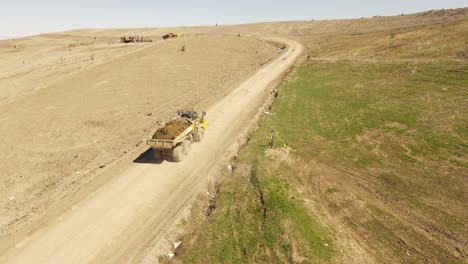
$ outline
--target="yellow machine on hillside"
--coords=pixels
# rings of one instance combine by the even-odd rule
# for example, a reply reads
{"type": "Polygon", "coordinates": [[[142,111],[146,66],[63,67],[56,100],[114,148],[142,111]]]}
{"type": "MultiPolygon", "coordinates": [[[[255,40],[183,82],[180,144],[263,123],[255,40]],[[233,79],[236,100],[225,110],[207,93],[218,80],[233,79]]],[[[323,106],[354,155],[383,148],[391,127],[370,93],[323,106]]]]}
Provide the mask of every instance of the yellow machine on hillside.
{"type": "Polygon", "coordinates": [[[169,33],[167,34],[162,37],[164,40],[172,38],[178,38],[182,35],[173,33],[169,33]]]}
{"type": "Polygon", "coordinates": [[[171,158],[174,161],[178,162],[183,160],[185,156],[189,154],[192,142],[198,142],[202,141],[204,137],[204,133],[208,126],[208,123],[205,112],[202,112],[201,118],[196,111],[179,111],[179,118],[176,119],[169,122],[163,127],[159,128],[154,134],[151,139],[147,139],[147,143],[153,150],[153,155],[156,160],[162,160],[167,158],[171,158]]]}

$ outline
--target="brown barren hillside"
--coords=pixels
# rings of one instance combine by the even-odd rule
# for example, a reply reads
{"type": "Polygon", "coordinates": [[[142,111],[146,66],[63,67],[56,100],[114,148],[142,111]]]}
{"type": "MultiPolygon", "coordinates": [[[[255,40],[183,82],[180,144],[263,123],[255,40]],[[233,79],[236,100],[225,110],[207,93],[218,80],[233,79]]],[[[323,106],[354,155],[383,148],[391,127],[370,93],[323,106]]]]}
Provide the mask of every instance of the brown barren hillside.
{"type": "Polygon", "coordinates": [[[66,33],[72,36],[91,37],[96,36],[109,37],[117,35],[129,35],[140,34],[152,37],[159,38],[168,32],[176,32],[189,35],[199,35],[203,34],[214,35],[230,35],[234,34],[264,36],[269,35],[294,37],[324,35],[337,35],[353,33],[364,33],[380,31],[386,31],[432,25],[443,24],[453,21],[462,20],[468,18],[468,8],[462,8],[458,9],[436,10],[407,15],[391,16],[377,16],[372,18],[350,19],[328,20],[295,21],[287,22],[270,22],[240,25],[223,25],[207,27],[185,27],[161,28],[110,29],[80,30],[67,31],[66,33]]]}
{"type": "Polygon", "coordinates": [[[17,49],[4,44],[0,50],[4,54],[14,53],[0,62],[7,75],[0,81],[0,93],[4,99],[0,105],[0,150],[0,222],[2,226],[10,225],[16,220],[37,210],[43,202],[66,194],[70,184],[91,178],[95,170],[105,166],[123,155],[151,133],[157,120],[164,121],[177,114],[177,109],[192,108],[203,110],[209,105],[224,97],[236,84],[272,58],[277,52],[273,46],[253,38],[221,37],[193,37],[149,44],[125,45],[106,42],[109,38],[96,43],[79,44],[89,39],[55,34],[17,40],[17,49]],[[187,47],[186,53],[179,50],[184,43],[187,47]]]}

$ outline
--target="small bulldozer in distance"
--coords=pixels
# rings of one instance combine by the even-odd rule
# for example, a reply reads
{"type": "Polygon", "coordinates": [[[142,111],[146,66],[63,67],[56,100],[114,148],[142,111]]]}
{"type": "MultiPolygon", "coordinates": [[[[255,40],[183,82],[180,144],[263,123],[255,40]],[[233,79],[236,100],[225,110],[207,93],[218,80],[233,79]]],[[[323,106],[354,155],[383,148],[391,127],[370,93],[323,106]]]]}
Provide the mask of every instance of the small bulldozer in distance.
{"type": "Polygon", "coordinates": [[[152,138],[147,140],[147,143],[153,151],[153,156],[155,160],[160,160],[169,159],[178,162],[182,161],[190,152],[192,142],[199,142],[203,140],[205,131],[209,125],[204,111],[200,117],[196,111],[179,111],[179,117],[169,122],[164,126],[160,128],[153,134],[152,138]]]}
{"type": "Polygon", "coordinates": [[[172,38],[179,38],[180,36],[180,34],[170,33],[167,34],[162,37],[164,40],[172,38]]]}

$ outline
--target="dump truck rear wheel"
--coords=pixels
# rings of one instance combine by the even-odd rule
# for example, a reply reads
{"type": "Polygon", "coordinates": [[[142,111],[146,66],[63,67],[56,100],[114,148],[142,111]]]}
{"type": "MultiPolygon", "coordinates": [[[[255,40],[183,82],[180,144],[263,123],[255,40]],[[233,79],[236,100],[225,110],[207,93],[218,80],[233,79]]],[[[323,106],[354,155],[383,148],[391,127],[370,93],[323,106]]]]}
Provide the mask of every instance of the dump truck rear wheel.
{"type": "Polygon", "coordinates": [[[191,142],[188,140],[184,140],[181,145],[184,149],[185,153],[185,155],[188,155],[190,153],[191,149],[191,142]]]}
{"type": "Polygon", "coordinates": [[[175,162],[179,162],[183,160],[185,156],[185,151],[183,146],[181,144],[173,149],[173,159],[175,162]]]}

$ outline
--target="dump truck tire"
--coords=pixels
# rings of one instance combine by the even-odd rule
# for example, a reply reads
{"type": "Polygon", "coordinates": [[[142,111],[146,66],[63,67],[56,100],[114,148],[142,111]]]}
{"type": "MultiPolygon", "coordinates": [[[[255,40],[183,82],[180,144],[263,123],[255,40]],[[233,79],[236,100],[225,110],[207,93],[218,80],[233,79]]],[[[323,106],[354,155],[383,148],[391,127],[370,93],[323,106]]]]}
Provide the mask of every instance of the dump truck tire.
{"type": "Polygon", "coordinates": [[[181,144],[181,146],[183,146],[185,153],[185,155],[188,155],[190,153],[191,149],[191,142],[188,140],[184,140],[181,144]]]}
{"type": "Polygon", "coordinates": [[[204,130],[205,129],[201,128],[197,131],[199,132],[195,135],[194,140],[196,142],[201,142],[203,140],[204,136],[204,130]]]}
{"type": "Polygon", "coordinates": [[[183,160],[185,156],[185,150],[183,146],[181,144],[173,149],[173,159],[175,162],[179,162],[183,160]]]}
{"type": "Polygon", "coordinates": [[[198,141],[201,142],[204,138],[204,134],[205,132],[203,128],[202,127],[199,131],[198,136],[198,141]]]}

